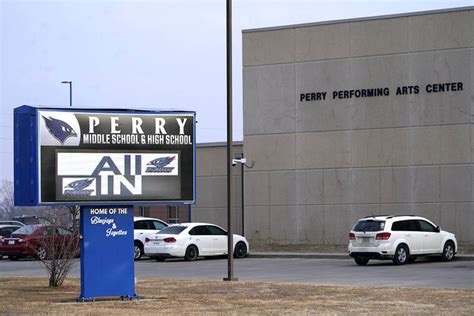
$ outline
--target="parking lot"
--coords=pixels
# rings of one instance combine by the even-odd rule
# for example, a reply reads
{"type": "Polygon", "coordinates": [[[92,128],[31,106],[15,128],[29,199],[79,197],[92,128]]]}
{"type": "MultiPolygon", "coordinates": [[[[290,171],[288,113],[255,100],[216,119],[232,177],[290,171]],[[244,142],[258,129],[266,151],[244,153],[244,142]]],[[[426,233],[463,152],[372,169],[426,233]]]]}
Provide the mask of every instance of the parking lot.
{"type": "MultiPolygon", "coordinates": [[[[296,258],[250,258],[234,260],[236,278],[243,281],[257,281],[303,283],[335,285],[359,285],[391,287],[434,288],[474,288],[474,261],[465,261],[441,262],[437,258],[421,260],[414,263],[401,266],[392,265],[391,261],[371,261],[368,266],[357,266],[352,259],[318,259],[296,258]]],[[[188,262],[181,260],[171,260],[162,262],[146,259],[135,262],[135,274],[138,280],[151,278],[175,280],[220,280],[227,275],[227,259],[200,259],[194,262],[188,262]]],[[[45,272],[39,262],[34,260],[22,260],[15,262],[3,259],[0,263],[0,276],[46,276],[45,272]]],[[[70,276],[75,277],[80,277],[79,259],[70,276]]]]}

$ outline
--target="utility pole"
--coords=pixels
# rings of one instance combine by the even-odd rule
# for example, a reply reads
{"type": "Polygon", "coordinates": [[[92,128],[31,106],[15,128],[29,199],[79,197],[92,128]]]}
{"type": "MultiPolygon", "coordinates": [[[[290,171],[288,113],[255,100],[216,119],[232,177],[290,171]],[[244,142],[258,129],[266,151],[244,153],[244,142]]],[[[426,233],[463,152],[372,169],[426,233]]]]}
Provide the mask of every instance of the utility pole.
{"type": "Polygon", "coordinates": [[[255,161],[252,160],[250,164],[247,163],[247,159],[244,157],[244,153],[243,152],[240,154],[236,154],[236,158],[234,159],[233,160],[233,165],[240,164],[241,166],[241,212],[242,236],[245,236],[245,211],[244,202],[245,204],[244,192],[245,188],[244,183],[244,167],[246,167],[250,169],[254,167],[255,161]]]}
{"type": "Polygon", "coordinates": [[[232,0],[227,0],[226,5],[226,57],[227,79],[227,162],[227,222],[228,248],[227,246],[228,254],[228,275],[223,281],[237,281],[238,279],[234,277],[233,264],[233,242],[232,219],[232,198],[231,194],[232,190],[232,160],[233,156],[232,151],[233,147],[232,130],[232,0]]]}
{"type": "MultiPolygon", "coordinates": [[[[68,206],[68,208],[71,214],[72,219],[72,223],[73,229],[74,230],[78,229],[77,225],[78,223],[78,215],[80,212],[80,207],[76,205],[72,206],[68,206]]],[[[60,83],[64,84],[68,84],[69,86],[69,106],[72,107],[72,81],[63,81],[60,83]]]]}

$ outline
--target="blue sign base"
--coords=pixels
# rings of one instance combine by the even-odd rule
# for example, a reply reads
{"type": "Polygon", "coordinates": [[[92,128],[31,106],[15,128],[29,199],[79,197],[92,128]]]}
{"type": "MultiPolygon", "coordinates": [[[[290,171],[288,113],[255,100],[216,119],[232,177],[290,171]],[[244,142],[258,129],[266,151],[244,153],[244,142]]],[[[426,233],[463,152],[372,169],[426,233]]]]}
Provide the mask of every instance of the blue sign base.
{"type": "Polygon", "coordinates": [[[129,299],[139,298],[135,292],[134,257],[133,206],[81,206],[81,218],[80,222],[81,242],[81,295],[75,300],[80,301],[94,301],[96,297],[113,296],[129,299]]]}

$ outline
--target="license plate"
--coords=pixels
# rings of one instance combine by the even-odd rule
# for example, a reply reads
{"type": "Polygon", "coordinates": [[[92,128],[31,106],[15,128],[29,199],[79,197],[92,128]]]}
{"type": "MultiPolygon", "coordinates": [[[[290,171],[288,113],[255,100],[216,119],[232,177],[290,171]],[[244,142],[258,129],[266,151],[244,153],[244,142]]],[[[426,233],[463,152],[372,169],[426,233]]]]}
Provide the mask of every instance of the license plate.
{"type": "Polygon", "coordinates": [[[360,237],[361,241],[361,242],[366,243],[370,242],[372,238],[370,237],[360,237]]]}
{"type": "Polygon", "coordinates": [[[14,245],[15,243],[15,241],[13,240],[9,240],[8,243],[10,245],[14,245]]]}

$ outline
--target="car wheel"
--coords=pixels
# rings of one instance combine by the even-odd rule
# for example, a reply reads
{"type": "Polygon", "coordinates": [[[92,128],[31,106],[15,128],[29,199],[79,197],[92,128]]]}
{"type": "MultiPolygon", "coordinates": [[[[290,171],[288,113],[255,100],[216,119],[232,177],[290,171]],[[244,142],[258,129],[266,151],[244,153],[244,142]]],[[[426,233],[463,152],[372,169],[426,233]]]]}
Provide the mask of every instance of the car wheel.
{"type": "Polygon", "coordinates": [[[354,257],[354,261],[359,265],[367,265],[367,263],[368,263],[370,259],[368,258],[358,257],[354,257]]]}
{"type": "Polygon", "coordinates": [[[198,255],[198,250],[196,246],[192,245],[190,245],[186,250],[184,259],[187,261],[193,261],[197,259],[198,255]]]}
{"type": "Polygon", "coordinates": [[[242,242],[238,242],[235,247],[234,252],[234,258],[239,258],[237,259],[245,258],[247,255],[247,246],[242,242]]]}
{"type": "Polygon", "coordinates": [[[446,242],[443,248],[442,256],[442,260],[445,261],[449,261],[453,260],[455,252],[454,245],[452,242],[448,241],[449,242],[446,242]]]}
{"type": "Polygon", "coordinates": [[[161,262],[165,261],[165,258],[160,256],[159,257],[155,257],[155,260],[159,262],[161,262]]]}
{"type": "Polygon", "coordinates": [[[134,260],[138,260],[142,257],[144,250],[143,251],[143,246],[140,242],[136,241],[135,240],[134,247],[134,260]]]}
{"type": "Polygon", "coordinates": [[[12,261],[17,261],[19,259],[18,256],[8,256],[8,258],[12,261]]]}
{"type": "Polygon", "coordinates": [[[39,247],[36,252],[36,255],[39,260],[45,260],[47,256],[47,252],[45,248],[43,247],[39,247]]]}
{"type": "Polygon", "coordinates": [[[397,265],[402,265],[408,262],[409,256],[408,248],[404,245],[399,245],[396,249],[395,254],[393,259],[393,263],[397,265]]]}

